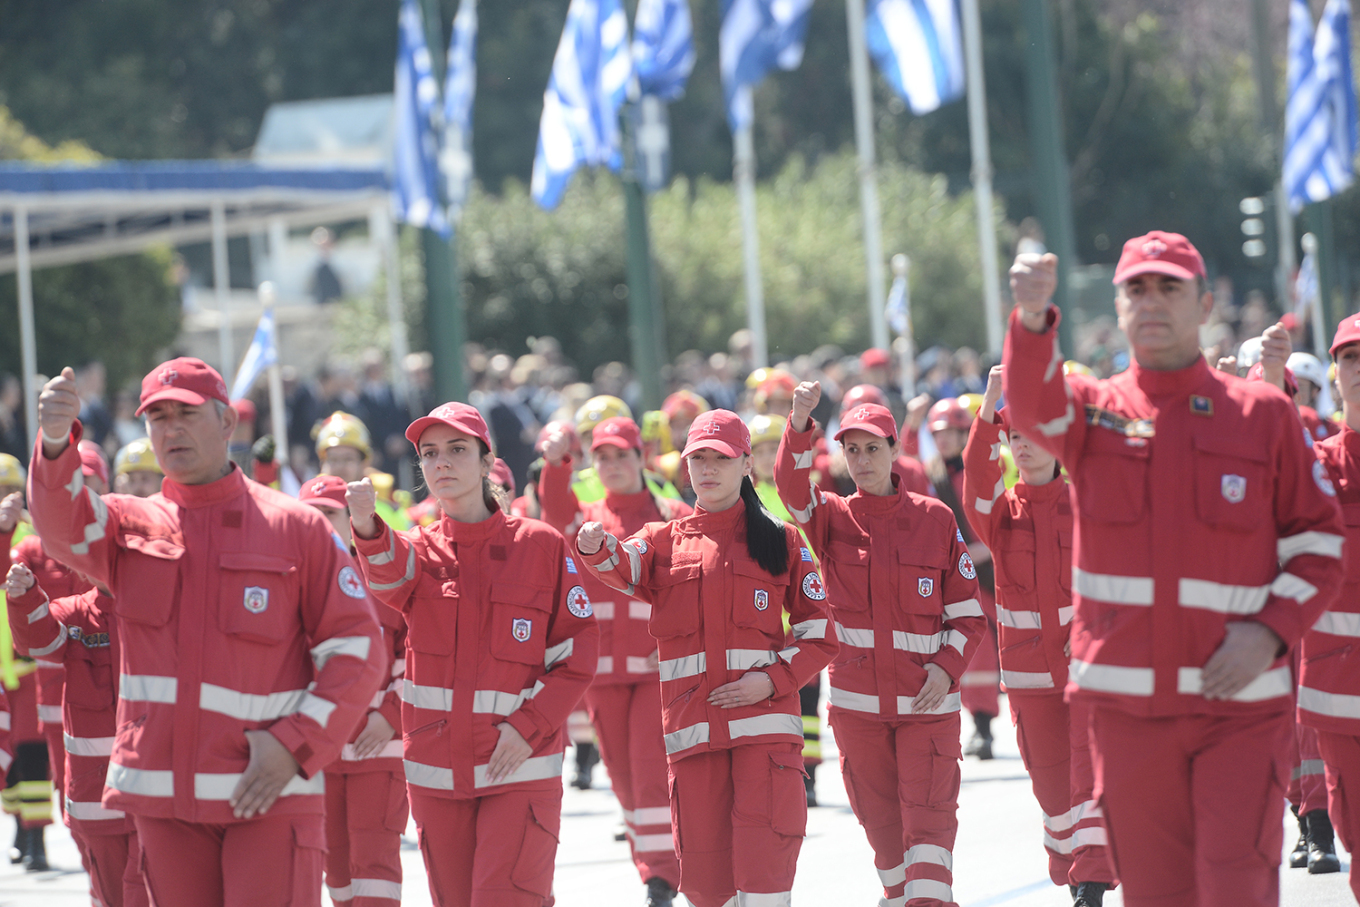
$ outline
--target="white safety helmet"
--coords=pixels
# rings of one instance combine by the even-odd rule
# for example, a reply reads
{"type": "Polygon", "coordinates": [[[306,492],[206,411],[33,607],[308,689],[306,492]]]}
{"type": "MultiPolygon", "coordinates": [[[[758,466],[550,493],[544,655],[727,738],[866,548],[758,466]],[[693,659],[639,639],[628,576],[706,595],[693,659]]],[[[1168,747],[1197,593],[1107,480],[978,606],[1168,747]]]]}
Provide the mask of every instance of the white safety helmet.
{"type": "Polygon", "coordinates": [[[1239,348],[1236,358],[1236,365],[1239,374],[1244,374],[1254,365],[1260,362],[1262,352],[1263,338],[1259,335],[1243,341],[1239,348]]]}
{"type": "Polygon", "coordinates": [[[1287,366],[1298,379],[1308,380],[1318,388],[1318,395],[1315,401],[1315,407],[1321,418],[1326,418],[1331,414],[1332,404],[1327,369],[1314,355],[1306,352],[1294,352],[1288,357],[1287,366]]]}

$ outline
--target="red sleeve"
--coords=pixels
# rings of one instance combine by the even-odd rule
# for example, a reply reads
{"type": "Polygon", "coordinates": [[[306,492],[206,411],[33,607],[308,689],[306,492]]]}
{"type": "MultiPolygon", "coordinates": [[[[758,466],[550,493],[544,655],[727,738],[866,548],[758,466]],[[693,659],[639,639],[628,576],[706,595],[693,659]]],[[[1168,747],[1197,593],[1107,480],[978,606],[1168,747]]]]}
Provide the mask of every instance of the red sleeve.
{"type": "Polygon", "coordinates": [[[962,497],[969,524],[981,542],[989,548],[993,548],[993,532],[994,510],[1006,492],[1000,450],[1003,426],[995,422],[985,423],[980,419],[974,419],[963,454],[964,476],[962,497]]]}
{"type": "Polygon", "coordinates": [[[418,580],[415,546],[411,539],[421,530],[413,529],[406,533],[396,532],[375,514],[374,521],[379,527],[379,533],[373,539],[365,539],[352,532],[352,539],[365,580],[370,591],[380,602],[405,613],[418,580]]]}
{"type": "Polygon", "coordinates": [[[43,454],[42,440],[38,439],[30,466],[28,498],[34,529],[55,559],[97,581],[109,585],[117,553],[116,538],[122,509],[140,500],[122,495],[112,495],[104,499],[85,485],[77,446],[83,431],[80,422],[74,422],[67,448],[53,460],[43,454]]]}
{"type": "Polygon", "coordinates": [[[1061,352],[1057,345],[1057,327],[1062,317],[1055,307],[1048,308],[1048,329],[1042,333],[1035,333],[1022,326],[1020,309],[1016,307],[1012,312],[1003,355],[1004,370],[1003,383],[1011,425],[1022,434],[1053,454],[1071,470],[1079,461],[1086,428],[1083,402],[1074,386],[1077,382],[1064,379],[1061,352]]]}
{"type": "Polygon", "coordinates": [[[540,477],[538,492],[542,512],[541,519],[571,539],[581,524],[582,516],[578,499],[571,487],[572,471],[572,460],[568,457],[560,464],[553,464],[546,461],[540,477]]]}
{"type": "Polygon", "coordinates": [[[775,462],[775,485],[786,508],[803,531],[813,548],[821,554],[824,549],[828,530],[830,511],[826,504],[830,501],[842,501],[839,497],[816,488],[812,480],[812,470],[814,458],[812,425],[804,432],[794,431],[791,423],[786,423],[775,462]]]}
{"type": "Polygon", "coordinates": [[[9,624],[12,632],[14,648],[18,653],[35,658],[44,658],[54,661],[63,661],[64,655],[63,648],[67,640],[66,628],[53,612],[52,605],[43,589],[36,582],[24,595],[8,599],[7,604],[9,624]]]}
{"type": "MultiPolygon", "coordinates": [[[[386,688],[380,689],[381,700],[376,709],[389,724],[400,733],[402,728],[400,694],[405,674],[406,639],[407,627],[404,619],[399,617],[394,622],[383,621],[384,645],[390,650],[392,658],[389,675],[390,680],[386,688]]],[[[392,610],[386,610],[386,614],[394,614],[392,610]]]]}
{"type": "Polygon", "coordinates": [[[825,606],[826,592],[824,581],[811,557],[803,557],[804,548],[796,530],[786,525],[785,529],[790,561],[790,580],[783,605],[790,618],[789,645],[779,652],[779,659],[775,664],[760,669],[769,675],[777,696],[794,693],[816,676],[838,653],[839,641],[831,630],[825,606]]]}
{"type": "Polygon", "coordinates": [[[576,551],[581,560],[597,573],[602,582],[629,595],[651,602],[651,583],[656,544],[653,540],[653,530],[667,524],[649,524],[626,541],[620,541],[610,533],[606,532],[604,541],[598,551],[589,555],[576,551]]]}
{"type": "Polygon", "coordinates": [[[951,513],[948,524],[950,534],[950,566],[945,570],[942,594],[944,605],[944,643],[931,661],[946,671],[953,681],[958,681],[968,666],[987,629],[987,622],[981,607],[975,566],[951,513]]]}

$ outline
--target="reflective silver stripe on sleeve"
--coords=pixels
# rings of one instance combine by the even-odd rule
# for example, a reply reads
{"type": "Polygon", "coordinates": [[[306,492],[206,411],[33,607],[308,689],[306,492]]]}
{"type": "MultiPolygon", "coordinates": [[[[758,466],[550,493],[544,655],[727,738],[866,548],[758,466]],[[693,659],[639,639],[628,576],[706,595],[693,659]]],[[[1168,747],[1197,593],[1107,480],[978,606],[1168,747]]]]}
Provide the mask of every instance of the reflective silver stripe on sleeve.
{"type": "Polygon", "coordinates": [[[92,802],[76,801],[66,798],[65,803],[66,813],[69,817],[83,821],[117,820],[126,818],[126,814],[120,810],[106,809],[100,802],[92,802]]]}
{"type": "Polygon", "coordinates": [[[406,759],[403,763],[405,777],[409,784],[421,787],[443,790],[454,790],[452,769],[427,765],[406,759]]]}
{"type": "Polygon", "coordinates": [[[1152,605],[1154,596],[1154,580],[1149,577],[1135,577],[1090,573],[1074,566],[1073,586],[1076,593],[1102,601],[1117,604],[1148,606],[1152,605]]]}
{"type": "Polygon", "coordinates": [[[395,589],[414,579],[416,570],[415,548],[411,545],[408,549],[408,559],[405,572],[402,578],[390,583],[369,582],[369,589],[375,592],[395,589]]]}
{"type": "Polygon", "coordinates": [[[860,693],[841,689],[831,686],[829,690],[829,704],[852,711],[875,713],[879,712],[879,701],[877,695],[860,693]]]}
{"type": "Polygon", "coordinates": [[[827,619],[815,619],[794,624],[791,628],[793,636],[796,640],[817,640],[824,639],[826,635],[827,619]]]}
{"type": "Polygon", "coordinates": [[[176,701],[177,681],[176,677],[166,677],[150,675],[124,675],[119,677],[119,698],[129,701],[145,701],[173,705],[176,701]]]}
{"type": "Polygon", "coordinates": [[[296,711],[298,713],[310,718],[323,728],[325,728],[331,715],[338,705],[309,691],[304,696],[296,711]]]}
{"type": "Polygon", "coordinates": [[[58,632],[55,639],[48,645],[36,648],[29,648],[29,656],[37,658],[51,654],[59,649],[65,644],[67,637],[67,629],[64,624],[58,623],[58,632]]]}
{"type": "Polygon", "coordinates": [[[997,615],[996,619],[999,624],[1015,629],[1036,630],[1041,629],[1042,624],[1040,611],[1014,611],[998,605],[996,609],[997,615]]]}
{"type": "Polygon", "coordinates": [[[618,552],[618,543],[616,538],[610,533],[605,533],[604,546],[610,553],[610,557],[605,561],[594,568],[602,573],[616,568],[620,562],[618,552]]]}
{"type": "Polygon", "coordinates": [[[696,724],[665,735],[665,742],[667,755],[683,751],[708,741],[710,728],[708,722],[701,722],[696,724]]]}
{"type": "Polygon", "coordinates": [[[73,500],[79,495],[84,486],[83,470],[79,468],[75,469],[69,482],[64,486],[73,500]]]}
{"type": "Polygon", "coordinates": [[[474,784],[477,789],[520,782],[561,778],[565,756],[561,753],[543,756],[526,759],[514,772],[493,785],[488,779],[488,765],[474,765],[474,784]]]}
{"type": "MultiPolygon", "coordinates": [[[[1263,673],[1230,698],[1240,702],[1255,702],[1290,695],[1293,691],[1292,670],[1287,665],[1263,673]]],[[[1202,668],[1182,667],[1178,669],[1177,692],[1188,695],[1200,695],[1202,691],[1202,668]]]]}
{"type": "Polygon", "coordinates": [[[612,620],[615,616],[615,604],[611,601],[592,602],[592,610],[597,620],[612,620]]]}
{"type": "Polygon", "coordinates": [[[160,771],[134,769],[110,762],[106,777],[106,785],[110,788],[124,793],[152,797],[172,797],[174,793],[173,772],[168,770],[160,771]]]}
{"type": "Polygon", "coordinates": [[[726,653],[727,666],[728,670],[748,670],[775,664],[778,660],[778,654],[772,650],[738,649],[728,649],[726,653]]]}
{"type": "Polygon", "coordinates": [[[966,617],[983,616],[983,612],[977,598],[944,605],[944,620],[947,621],[966,617]]]}
{"type": "Polygon", "coordinates": [[[1154,669],[1095,664],[1083,662],[1075,659],[1071,662],[1069,676],[1073,683],[1081,689],[1130,695],[1151,696],[1154,688],[1154,669]]]}
{"type": "Polygon", "coordinates": [[[391,669],[391,677],[399,677],[404,674],[406,667],[406,661],[404,657],[402,658],[398,658],[393,661],[391,669]]]}
{"type": "Polygon", "coordinates": [[[49,602],[45,599],[41,604],[27,615],[27,623],[32,624],[45,617],[50,613],[49,602]]]}
{"type": "Polygon", "coordinates": [[[10,712],[4,711],[0,713],[0,729],[7,730],[11,730],[12,717],[10,712]]]}
{"type": "Polygon", "coordinates": [[[368,563],[375,566],[379,566],[392,563],[395,559],[397,549],[396,542],[396,532],[388,526],[389,540],[389,544],[387,550],[374,555],[366,555],[368,563]]]}
{"type": "Polygon", "coordinates": [[[772,713],[728,721],[728,728],[731,738],[747,737],[774,734],[789,734],[803,737],[802,716],[783,713],[772,713]]]}
{"type": "Polygon", "coordinates": [[[943,635],[943,641],[941,647],[948,646],[955,648],[960,655],[964,654],[967,643],[967,638],[965,634],[958,630],[951,629],[943,635]]]}
{"type": "Polygon", "coordinates": [[[1226,614],[1256,614],[1263,608],[1270,592],[1270,586],[1250,586],[1232,585],[1197,579],[1181,578],[1179,582],[1179,604],[1185,607],[1204,609],[1226,614]]]}
{"type": "Polygon", "coordinates": [[[1292,781],[1305,777],[1325,776],[1325,761],[1321,759],[1306,759],[1300,761],[1300,764],[1292,771],[1292,781]]]}
{"type": "Polygon", "coordinates": [[[1004,478],[998,480],[994,488],[992,499],[984,499],[980,496],[975,497],[974,508],[979,514],[990,515],[994,508],[995,503],[1003,495],[1006,490],[1004,478]]]}
{"type": "Polygon", "coordinates": [[[323,669],[331,657],[338,655],[344,655],[353,657],[362,661],[367,661],[372,640],[366,636],[356,636],[352,637],[337,637],[323,641],[310,649],[313,662],[318,672],[323,669]]]}
{"type": "Polygon", "coordinates": [[[706,653],[701,652],[695,655],[661,661],[659,665],[660,678],[662,682],[671,681],[704,673],[706,669],[706,653]]]}
{"type": "Polygon", "coordinates": [[[571,656],[574,648],[574,640],[569,638],[556,646],[549,647],[545,652],[545,668],[550,668],[557,663],[571,656]]]}
{"type": "Polygon", "coordinates": [[[859,648],[873,648],[874,644],[873,637],[874,631],[870,629],[856,628],[848,628],[839,622],[835,622],[835,628],[838,640],[841,644],[859,648]]]}
{"type": "Polygon", "coordinates": [[[282,691],[264,695],[248,694],[204,682],[201,686],[199,707],[203,709],[222,714],[243,721],[256,722],[274,720],[296,712],[307,694],[306,690],[282,691]]]}
{"type": "Polygon", "coordinates": [[[84,737],[76,737],[63,733],[63,740],[66,752],[72,755],[88,757],[111,757],[115,737],[88,738],[84,737]]]}
{"type": "Polygon", "coordinates": [[[524,689],[518,693],[512,693],[495,690],[476,690],[474,694],[472,710],[474,714],[489,714],[508,716],[518,709],[526,701],[534,697],[544,686],[540,680],[534,687],[524,689]]]}
{"type": "Polygon", "coordinates": [[[952,872],[952,851],[940,846],[929,844],[918,844],[911,847],[906,853],[906,858],[905,862],[909,865],[920,863],[938,865],[952,872]]]}
{"type": "Polygon", "coordinates": [[[1322,614],[1312,629],[1327,634],[1350,637],[1360,637],[1360,613],[1349,612],[1327,611],[1322,614]]]}
{"type": "Polygon", "coordinates": [[[814,452],[810,449],[805,451],[793,453],[792,458],[795,469],[809,469],[813,466],[814,456],[814,452]]]}
{"type": "Polygon", "coordinates": [[[353,890],[352,885],[347,885],[341,888],[337,888],[327,885],[325,887],[328,894],[334,901],[350,901],[353,897],[353,890]]]}
{"type": "Polygon", "coordinates": [[[1001,672],[1002,683],[1009,689],[1040,689],[1053,688],[1054,684],[1050,672],[1028,672],[1010,671],[1003,668],[1001,672]]]}
{"type": "Polygon", "coordinates": [[[1301,554],[1311,554],[1340,559],[1343,551],[1344,537],[1336,534],[1308,531],[1279,539],[1277,543],[1278,559],[1282,564],[1301,554]]]}
{"type": "Polygon", "coordinates": [[[818,495],[819,491],[815,485],[809,481],[810,497],[808,505],[804,508],[794,508],[785,501],[785,505],[791,516],[800,523],[809,523],[814,509],[818,504],[818,495]]]}
{"type": "Polygon", "coordinates": [[[64,670],[65,666],[63,662],[59,661],[54,661],[39,659],[34,659],[34,663],[37,669],[54,670],[64,670]]]}
{"type": "Polygon", "coordinates": [[[418,685],[406,678],[402,685],[400,697],[403,701],[417,708],[449,712],[452,708],[453,693],[452,689],[418,685]]]}
{"type": "Polygon", "coordinates": [[[1317,594],[1317,588],[1303,579],[1291,573],[1280,573],[1269,588],[1272,593],[1284,598],[1292,598],[1300,604],[1304,604],[1317,594]]]}
{"type": "MultiPolygon", "coordinates": [[[[54,705],[40,704],[38,707],[38,716],[40,721],[47,724],[60,725],[63,720],[61,706],[54,705]]],[[[9,713],[4,713],[5,719],[4,728],[8,730],[10,726],[8,722],[9,713]]]]}
{"type": "Polygon", "coordinates": [[[652,605],[648,603],[634,600],[628,603],[629,618],[639,620],[649,620],[652,613],[652,605]]]}
{"type": "Polygon", "coordinates": [[[636,546],[630,542],[622,542],[621,547],[628,560],[630,573],[630,585],[635,585],[640,581],[641,573],[641,556],[636,546]]]}
{"type": "Polygon", "coordinates": [[[379,689],[373,696],[369,703],[369,709],[376,709],[380,708],[385,697],[385,690],[379,689]]]}
{"type": "Polygon", "coordinates": [[[91,544],[104,538],[108,517],[107,505],[98,494],[88,487],[85,490],[93,510],[94,519],[84,527],[83,536],[83,541],[70,546],[73,554],[80,555],[87,555],[91,544]]]}
{"type": "Polygon", "coordinates": [[[961,692],[954,692],[946,695],[941,704],[934,709],[923,713],[913,713],[912,708],[912,701],[915,696],[897,696],[897,711],[899,715],[922,714],[932,714],[939,715],[961,711],[961,692]]]}
{"type": "MultiPolygon", "coordinates": [[[[194,794],[196,799],[208,801],[225,801],[229,799],[242,778],[242,773],[196,773],[194,777],[194,794]]],[[[311,795],[319,795],[325,793],[324,772],[319,772],[308,780],[297,774],[290,779],[278,796],[311,795]]]]}
{"type": "Polygon", "coordinates": [[[1075,417],[1073,404],[1069,396],[1065,411],[1063,415],[1047,422],[1037,423],[1035,427],[1043,435],[1050,438],[1060,435],[1066,432],[1073,422],[1075,417]]]}

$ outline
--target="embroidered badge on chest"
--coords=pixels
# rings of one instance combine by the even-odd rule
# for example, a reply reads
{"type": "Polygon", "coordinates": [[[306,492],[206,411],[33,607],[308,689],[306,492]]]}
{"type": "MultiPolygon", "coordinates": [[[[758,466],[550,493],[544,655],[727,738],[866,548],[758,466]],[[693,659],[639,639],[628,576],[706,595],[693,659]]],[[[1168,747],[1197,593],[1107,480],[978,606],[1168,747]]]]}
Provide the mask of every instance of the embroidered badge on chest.
{"type": "Polygon", "coordinates": [[[932,578],[918,578],[918,592],[921,597],[930,597],[933,592],[934,583],[932,578]]]}
{"type": "Polygon", "coordinates": [[[253,586],[245,588],[243,596],[243,605],[249,613],[258,614],[264,612],[268,606],[269,589],[253,586]]]}
{"type": "Polygon", "coordinates": [[[519,642],[525,642],[530,639],[532,627],[532,621],[527,619],[513,619],[512,628],[512,637],[519,642]]]}
{"type": "Polygon", "coordinates": [[[761,589],[757,589],[754,594],[754,602],[755,608],[759,611],[766,611],[769,605],[768,591],[761,589]]]}
{"type": "Polygon", "coordinates": [[[818,574],[814,572],[806,574],[802,582],[802,589],[805,595],[810,599],[816,601],[820,601],[826,599],[826,594],[824,586],[818,574]]]}
{"type": "Polygon", "coordinates": [[[567,597],[567,603],[570,613],[579,618],[585,618],[592,615],[593,609],[585,590],[581,585],[575,585],[569,591],[567,597]]]}
{"type": "Polygon", "coordinates": [[[1238,475],[1230,474],[1224,474],[1221,478],[1221,492],[1224,499],[1233,504],[1239,503],[1244,499],[1246,490],[1246,478],[1238,475]]]}

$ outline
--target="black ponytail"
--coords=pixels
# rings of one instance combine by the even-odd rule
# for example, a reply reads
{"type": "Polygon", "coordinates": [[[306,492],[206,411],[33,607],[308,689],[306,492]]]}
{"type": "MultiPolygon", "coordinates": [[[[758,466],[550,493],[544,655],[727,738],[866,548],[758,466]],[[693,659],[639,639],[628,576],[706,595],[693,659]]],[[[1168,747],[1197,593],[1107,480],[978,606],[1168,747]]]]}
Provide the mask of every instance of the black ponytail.
{"type": "Polygon", "coordinates": [[[784,523],[767,511],[755,490],[751,478],[743,477],[740,495],[745,508],[747,550],[750,557],[765,570],[775,577],[786,575],[789,567],[788,546],[784,523]]]}

